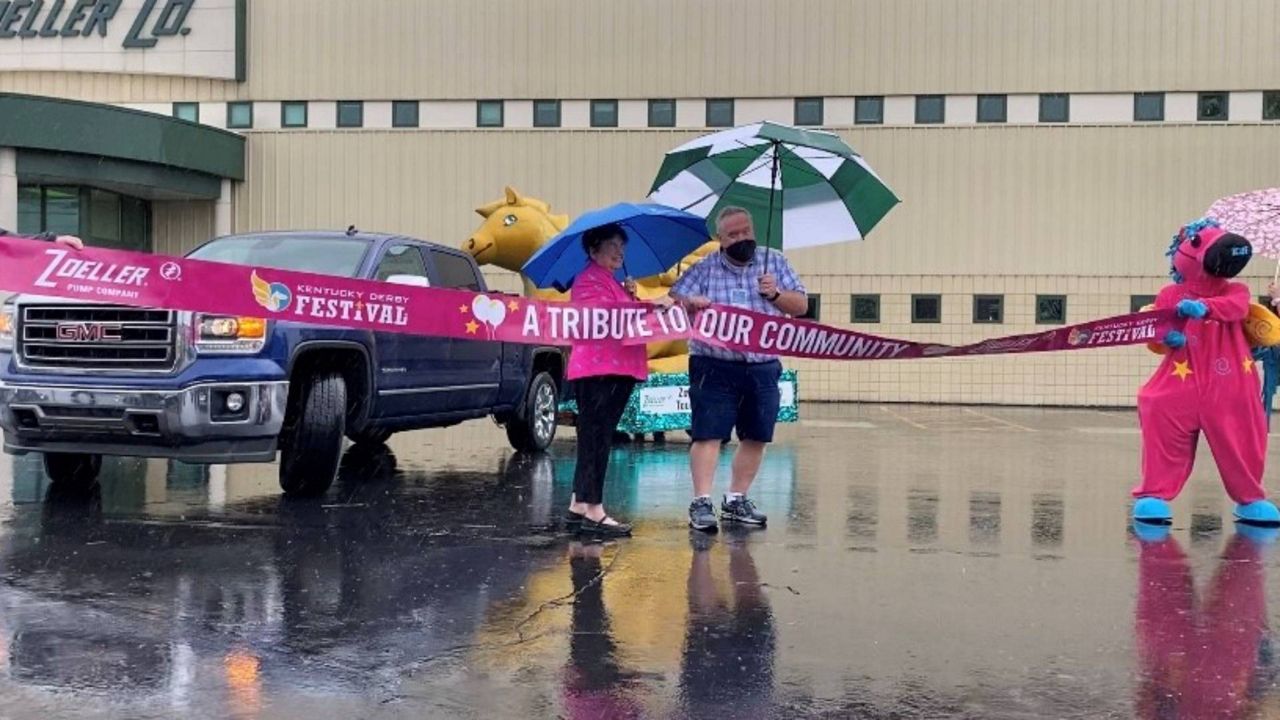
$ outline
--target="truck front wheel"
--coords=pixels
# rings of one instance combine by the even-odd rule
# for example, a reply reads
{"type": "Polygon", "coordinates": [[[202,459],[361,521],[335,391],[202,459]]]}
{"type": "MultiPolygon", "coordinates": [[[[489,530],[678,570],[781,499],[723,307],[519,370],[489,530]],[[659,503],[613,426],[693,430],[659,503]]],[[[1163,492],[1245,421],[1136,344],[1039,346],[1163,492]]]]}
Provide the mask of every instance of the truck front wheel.
{"type": "Polygon", "coordinates": [[[558,399],[555,381],[549,373],[542,372],[535,375],[529,386],[522,412],[510,419],[506,424],[507,437],[514,450],[525,452],[540,452],[549,447],[555,436],[557,428],[556,422],[558,399]]]}
{"type": "Polygon", "coordinates": [[[281,456],[279,468],[280,486],[286,495],[305,497],[321,495],[330,487],[339,469],[344,438],[347,403],[346,384],[341,374],[333,371],[321,371],[303,380],[296,402],[291,404],[281,437],[281,456]]]}
{"type": "Polygon", "coordinates": [[[60,487],[70,489],[91,487],[96,481],[101,469],[102,456],[95,454],[63,453],[45,453],[43,457],[45,471],[53,483],[60,487]]]}

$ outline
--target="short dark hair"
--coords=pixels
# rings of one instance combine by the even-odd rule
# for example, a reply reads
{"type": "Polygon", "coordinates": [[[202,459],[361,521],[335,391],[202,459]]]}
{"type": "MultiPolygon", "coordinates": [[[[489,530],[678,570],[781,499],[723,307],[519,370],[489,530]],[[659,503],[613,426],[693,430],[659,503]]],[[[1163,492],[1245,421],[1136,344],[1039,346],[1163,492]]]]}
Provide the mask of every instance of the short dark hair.
{"type": "Polygon", "coordinates": [[[581,238],[584,249],[589,255],[607,241],[615,237],[619,237],[625,245],[628,241],[627,233],[621,225],[614,223],[610,223],[586,230],[581,238]]]}

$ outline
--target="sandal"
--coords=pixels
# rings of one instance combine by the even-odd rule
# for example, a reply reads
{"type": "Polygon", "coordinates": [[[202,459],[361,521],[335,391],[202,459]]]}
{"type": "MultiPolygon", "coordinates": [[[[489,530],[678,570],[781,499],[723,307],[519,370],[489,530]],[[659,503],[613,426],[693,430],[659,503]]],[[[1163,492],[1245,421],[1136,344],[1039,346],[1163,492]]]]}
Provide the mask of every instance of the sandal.
{"type": "Polygon", "coordinates": [[[600,537],[630,537],[632,533],[631,525],[615,521],[616,525],[605,522],[611,519],[608,515],[598,522],[583,517],[578,530],[578,533],[594,535],[600,537]]]}

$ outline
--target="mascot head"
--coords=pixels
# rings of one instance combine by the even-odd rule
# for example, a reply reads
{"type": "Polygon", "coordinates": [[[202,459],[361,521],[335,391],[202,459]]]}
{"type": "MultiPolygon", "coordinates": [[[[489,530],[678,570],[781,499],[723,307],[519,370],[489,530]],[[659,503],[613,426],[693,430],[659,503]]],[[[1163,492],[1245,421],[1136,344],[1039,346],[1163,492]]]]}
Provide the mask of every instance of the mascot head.
{"type": "Polygon", "coordinates": [[[1252,247],[1246,239],[1236,234],[1224,231],[1215,221],[1205,218],[1184,226],[1176,235],[1166,255],[1171,258],[1171,275],[1176,283],[1221,283],[1238,275],[1252,258],[1252,247]]]}

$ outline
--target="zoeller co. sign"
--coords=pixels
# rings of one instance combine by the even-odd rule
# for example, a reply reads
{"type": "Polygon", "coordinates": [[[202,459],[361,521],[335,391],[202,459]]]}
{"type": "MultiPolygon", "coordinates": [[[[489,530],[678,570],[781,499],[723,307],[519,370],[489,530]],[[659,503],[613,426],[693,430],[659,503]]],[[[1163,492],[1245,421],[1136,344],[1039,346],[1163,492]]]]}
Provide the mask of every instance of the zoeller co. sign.
{"type": "Polygon", "coordinates": [[[245,0],[0,0],[0,70],[68,71],[185,76],[244,80],[245,0]]]}

